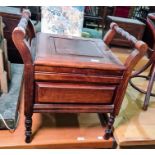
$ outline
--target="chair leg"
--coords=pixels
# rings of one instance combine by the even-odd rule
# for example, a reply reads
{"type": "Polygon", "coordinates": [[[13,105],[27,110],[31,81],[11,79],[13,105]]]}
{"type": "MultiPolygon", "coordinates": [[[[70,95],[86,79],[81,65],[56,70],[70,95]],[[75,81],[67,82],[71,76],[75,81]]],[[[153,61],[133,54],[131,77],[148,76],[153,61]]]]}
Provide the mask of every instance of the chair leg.
{"type": "Polygon", "coordinates": [[[33,99],[34,95],[34,80],[33,67],[30,63],[29,65],[25,65],[24,76],[25,80],[24,89],[24,106],[25,122],[25,130],[26,128],[25,133],[25,141],[26,143],[30,143],[31,142],[32,128],[31,130],[32,126],[32,121],[33,109],[34,97],[33,99]]]}
{"type": "Polygon", "coordinates": [[[149,81],[146,94],[143,107],[143,110],[147,110],[150,98],[151,93],[152,91],[153,85],[155,78],[155,65],[154,68],[152,70],[152,74],[150,78],[150,81],[149,81]]]}
{"type": "Polygon", "coordinates": [[[115,118],[113,114],[110,114],[110,116],[107,127],[105,130],[104,140],[105,139],[107,140],[112,136],[113,132],[113,126],[114,120],[115,118]]]}
{"type": "Polygon", "coordinates": [[[150,79],[152,75],[153,70],[155,66],[154,62],[151,66],[148,76],[148,79],[150,79]]]}
{"type": "Polygon", "coordinates": [[[26,136],[25,141],[26,143],[30,143],[31,142],[32,128],[31,130],[32,126],[32,116],[30,115],[31,116],[27,116],[29,115],[25,116],[25,129],[26,127],[25,136],[26,136]]]}

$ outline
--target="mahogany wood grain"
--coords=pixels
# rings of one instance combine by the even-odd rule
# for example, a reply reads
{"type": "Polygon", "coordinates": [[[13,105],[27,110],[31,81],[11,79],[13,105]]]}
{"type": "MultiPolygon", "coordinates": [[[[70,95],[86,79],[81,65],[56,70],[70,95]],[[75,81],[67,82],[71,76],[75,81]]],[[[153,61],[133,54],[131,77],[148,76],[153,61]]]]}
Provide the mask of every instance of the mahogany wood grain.
{"type": "Polygon", "coordinates": [[[103,70],[119,70],[120,68],[124,69],[123,65],[121,63],[118,59],[103,42],[102,40],[94,39],[94,40],[75,37],[69,38],[71,37],[63,36],[57,36],[50,34],[42,33],[38,33],[37,36],[37,40],[36,45],[37,43],[36,58],[34,64],[36,66],[45,66],[58,67],[79,68],[84,68],[97,69],[101,70],[103,67],[103,70]],[[88,46],[92,46],[89,49],[88,46]],[[65,50],[62,52],[63,48],[65,50]],[[60,42],[60,44],[57,43],[60,42]]]}
{"type": "Polygon", "coordinates": [[[66,82],[77,82],[77,83],[79,82],[84,83],[88,82],[93,83],[100,83],[100,84],[102,83],[107,84],[105,83],[114,84],[119,84],[119,83],[122,78],[121,76],[115,76],[117,77],[109,76],[97,76],[91,75],[91,76],[80,74],[75,74],[71,73],[73,74],[63,73],[55,73],[43,72],[45,73],[40,72],[36,72],[34,76],[35,80],[40,81],[62,81],[62,80],[66,82]]]}
{"type": "Polygon", "coordinates": [[[107,105],[101,104],[97,105],[89,104],[91,105],[87,104],[74,104],[76,103],[72,104],[63,104],[65,103],[60,104],[56,103],[58,104],[48,104],[44,103],[42,104],[38,103],[40,104],[35,104],[34,107],[34,112],[44,112],[45,110],[49,112],[67,113],[78,113],[83,112],[92,113],[96,112],[97,113],[105,113],[112,112],[114,107],[114,105],[107,105]]]}
{"type": "Polygon", "coordinates": [[[35,102],[41,103],[43,102],[48,103],[52,102],[53,103],[78,103],[101,104],[101,103],[104,104],[104,103],[109,104],[111,103],[113,98],[114,92],[116,88],[115,86],[97,86],[85,84],[72,84],[56,83],[38,82],[37,81],[35,90],[36,94],[35,102]]]}
{"type": "MultiPolygon", "coordinates": [[[[33,108],[33,104],[32,104],[34,100],[33,98],[34,94],[33,75],[34,77],[33,70],[33,60],[31,55],[30,46],[28,42],[25,38],[27,25],[32,25],[27,27],[31,27],[32,31],[31,29],[30,32],[35,32],[34,29],[33,25],[29,19],[30,13],[28,10],[24,10],[23,13],[23,15],[18,25],[19,26],[15,28],[12,34],[12,38],[14,43],[20,54],[24,63],[24,75],[25,87],[24,91],[25,103],[24,111],[26,119],[25,118],[26,131],[25,133],[27,142],[30,142],[31,131],[32,121],[33,108]]],[[[30,37],[35,36],[35,34],[31,34],[30,37]]]]}
{"type": "Polygon", "coordinates": [[[111,28],[105,37],[104,41],[97,39],[88,39],[76,37],[71,37],[42,33],[34,34],[34,30],[29,18],[30,13],[26,11],[23,15],[19,25],[14,30],[12,36],[13,40],[23,59],[25,66],[24,77],[25,75],[25,114],[26,118],[25,122],[26,132],[26,141],[27,143],[31,142],[32,113],[48,112],[59,113],[65,112],[68,113],[89,112],[104,113],[110,113],[109,118],[105,132],[104,138],[108,140],[112,136],[113,130],[113,125],[116,116],[119,112],[129,79],[133,68],[139,60],[140,60],[147,50],[147,45],[143,42],[138,40],[122,29],[118,27],[118,25],[114,23],[111,24],[111,28]],[[117,33],[118,33],[133,43],[135,49],[127,58],[123,65],[118,58],[114,55],[106,43],[109,44],[117,33]]]}
{"type": "Polygon", "coordinates": [[[53,66],[55,67],[49,66],[44,66],[40,65],[34,66],[35,70],[35,73],[43,72],[48,73],[68,73],[77,75],[78,74],[84,75],[88,75],[92,74],[90,75],[105,76],[111,76],[113,75],[122,76],[123,72],[126,68],[124,66],[120,66],[118,71],[118,68],[114,65],[113,64],[112,68],[108,68],[109,65],[105,64],[105,65],[101,67],[105,70],[98,69],[86,68],[87,67],[80,69],[82,68],[70,67],[65,67],[53,66]]]}

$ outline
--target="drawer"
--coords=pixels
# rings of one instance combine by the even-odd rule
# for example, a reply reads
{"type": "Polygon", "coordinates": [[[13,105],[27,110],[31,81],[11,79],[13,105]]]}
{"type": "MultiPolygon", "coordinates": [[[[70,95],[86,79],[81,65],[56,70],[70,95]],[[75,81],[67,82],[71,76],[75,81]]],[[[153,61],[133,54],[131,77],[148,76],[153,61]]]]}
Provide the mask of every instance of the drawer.
{"type": "Polygon", "coordinates": [[[95,85],[81,84],[77,84],[59,83],[51,83],[41,82],[37,82],[35,86],[35,102],[38,103],[80,103],[87,103],[106,104],[111,104],[113,99],[113,97],[115,90],[116,86],[103,86],[95,85]]]}

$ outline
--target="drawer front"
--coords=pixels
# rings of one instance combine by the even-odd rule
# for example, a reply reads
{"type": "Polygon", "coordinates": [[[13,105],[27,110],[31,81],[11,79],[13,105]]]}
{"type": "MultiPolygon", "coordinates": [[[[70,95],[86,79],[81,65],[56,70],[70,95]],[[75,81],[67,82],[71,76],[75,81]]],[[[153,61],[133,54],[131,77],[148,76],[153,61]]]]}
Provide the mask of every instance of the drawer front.
{"type": "Polygon", "coordinates": [[[70,84],[56,83],[52,83],[38,82],[36,83],[35,92],[35,102],[38,103],[80,103],[94,103],[98,104],[101,103],[107,104],[111,104],[113,97],[115,89],[115,86],[109,86],[111,87],[105,86],[100,86],[81,84],[70,84]]]}

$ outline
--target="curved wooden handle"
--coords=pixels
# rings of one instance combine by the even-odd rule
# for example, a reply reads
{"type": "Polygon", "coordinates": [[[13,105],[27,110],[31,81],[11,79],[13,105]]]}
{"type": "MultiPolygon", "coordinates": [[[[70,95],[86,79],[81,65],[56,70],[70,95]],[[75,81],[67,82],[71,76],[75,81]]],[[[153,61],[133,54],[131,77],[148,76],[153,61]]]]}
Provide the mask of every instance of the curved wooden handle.
{"type": "Polygon", "coordinates": [[[137,40],[134,36],[131,35],[126,31],[121,28],[115,23],[111,23],[110,28],[114,30],[119,34],[125,38],[129,41],[133,43],[134,44],[136,44],[137,40]]]}
{"type": "Polygon", "coordinates": [[[24,64],[32,64],[33,60],[32,62],[31,50],[30,48],[31,46],[31,41],[33,37],[34,39],[35,35],[35,31],[33,25],[30,20],[30,18],[31,14],[29,10],[23,10],[22,15],[22,17],[17,27],[13,30],[12,35],[12,39],[21,56],[23,60],[24,64]]]}
{"type": "MultiPolygon", "coordinates": [[[[114,106],[115,104],[114,111],[114,115],[117,115],[119,112],[120,107],[124,97],[126,88],[127,88],[129,78],[130,78],[132,71],[134,67],[144,55],[148,49],[148,48],[147,44],[142,41],[138,40],[133,36],[131,35],[127,32],[121,28],[115,23],[111,23],[110,28],[110,29],[107,33],[104,38],[104,41],[108,46],[114,37],[116,33],[120,34],[122,36],[132,43],[133,44],[135,48],[132,52],[127,58],[124,64],[125,68],[126,66],[126,71],[124,72],[123,79],[121,82],[122,83],[118,86],[117,93],[121,93],[120,94],[119,96],[118,94],[114,101],[114,106]]],[[[121,47],[121,44],[120,45],[121,47]]]]}
{"type": "Polygon", "coordinates": [[[113,39],[116,33],[120,34],[122,36],[132,43],[133,44],[135,45],[138,40],[133,36],[126,31],[119,27],[116,23],[112,22],[110,25],[110,29],[105,36],[103,40],[107,45],[109,45],[113,39]]]}
{"type": "Polygon", "coordinates": [[[143,41],[137,40],[134,36],[130,34],[126,31],[121,28],[115,23],[111,23],[110,27],[112,28],[110,29],[114,29],[117,33],[121,35],[133,44],[137,50],[142,52],[143,50],[145,53],[148,47],[143,41]]]}
{"type": "Polygon", "coordinates": [[[27,29],[26,28],[28,24],[28,20],[29,20],[31,16],[31,12],[27,9],[25,9],[24,11],[23,9],[22,16],[22,17],[18,25],[18,27],[22,27],[23,29],[27,29]]]}
{"type": "Polygon", "coordinates": [[[104,41],[108,46],[114,37],[116,33],[120,34],[122,36],[132,43],[136,49],[137,50],[135,50],[130,54],[126,60],[124,65],[129,69],[127,70],[132,70],[133,68],[140,59],[145,53],[148,49],[148,48],[147,44],[142,41],[138,40],[133,36],[121,28],[115,23],[111,23],[110,25],[110,29],[107,33],[104,38],[104,41]]]}

